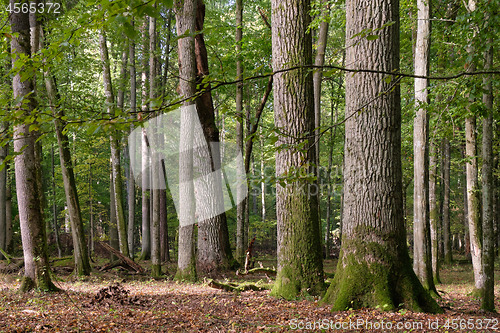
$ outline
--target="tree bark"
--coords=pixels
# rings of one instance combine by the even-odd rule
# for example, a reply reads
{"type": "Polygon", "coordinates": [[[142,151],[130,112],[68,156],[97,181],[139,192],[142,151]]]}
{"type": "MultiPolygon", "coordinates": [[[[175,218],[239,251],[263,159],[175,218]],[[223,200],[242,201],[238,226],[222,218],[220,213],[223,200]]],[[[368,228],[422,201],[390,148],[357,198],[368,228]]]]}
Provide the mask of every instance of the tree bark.
{"type": "MultiPolygon", "coordinates": [[[[313,73],[314,106],[315,128],[315,173],[318,183],[321,178],[320,171],[320,138],[321,116],[321,95],[322,91],[321,87],[322,81],[322,69],[316,69],[313,73]]],[[[316,55],[314,61],[314,65],[320,67],[324,65],[326,47],[327,43],[329,23],[329,8],[326,3],[326,0],[320,0],[321,11],[320,13],[321,19],[316,46],[316,55]]],[[[318,217],[320,225],[320,233],[321,231],[321,209],[320,194],[321,187],[318,187],[318,197],[317,201],[318,217]]],[[[325,232],[325,249],[327,248],[327,244],[328,231],[325,232]]],[[[328,249],[324,252],[328,253],[328,249]]]]}
{"type": "MultiPolygon", "coordinates": [[[[113,193],[115,205],[120,252],[124,255],[129,256],[127,237],[127,229],[122,202],[123,197],[121,168],[120,155],[120,151],[117,131],[115,129],[111,129],[110,141],[112,168],[113,183],[115,184],[113,193]]],[[[109,59],[107,43],[105,32],[101,30],[99,38],[99,41],[101,60],[103,68],[103,81],[108,113],[112,118],[114,115],[114,106],[115,101],[112,84],[109,59]]],[[[118,104],[123,105],[123,98],[121,98],[118,104]]]]}
{"type": "MultiPolygon", "coordinates": [[[[6,144],[0,147],[0,165],[2,165],[2,169],[0,171],[0,249],[6,251],[7,228],[6,217],[6,206],[7,184],[7,169],[5,163],[6,163],[5,159],[8,154],[8,144],[4,143],[6,144]]],[[[3,121],[0,124],[0,133],[7,133],[8,123],[3,121]]],[[[0,260],[4,258],[0,252],[0,260]]]]}
{"type": "Polygon", "coordinates": [[[440,220],[439,215],[439,206],[437,200],[437,148],[435,143],[431,142],[429,152],[429,212],[431,244],[432,266],[432,273],[434,284],[440,283],[439,266],[439,224],[440,220]]]}
{"type": "MultiPolygon", "coordinates": [[[[152,180],[151,189],[152,197],[151,242],[151,257],[152,261],[151,266],[151,275],[158,278],[161,274],[161,257],[160,234],[160,193],[161,195],[160,182],[164,179],[159,175],[162,171],[159,156],[156,152],[152,152],[151,162],[152,180]]],[[[156,52],[156,19],[150,16],[149,21],[149,84],[150,110],[154,110],[154,102],[156,98],[157,63],[156,52]]],[[[154,139],[156,142],[160,142],[161,133],[156,133],[154,139]]]]}
{"type": "MultiPolygon", "coordinates": [[[[434,284],[432,266],[431,237],[429,213],[429,124],[427,112],[428,102],[429,104],[428,89],[429,84],[428,79],[415,78],[415,100],[416,116],[414,119],[414,200],[414,249],[413,266],[416,274],[419,278],[424,287],[432,293],[437,294],[434,284]]],[[[414,57],[414,69],[415,75],[428,76],[429,72],[430,38],[431,32],[430,9],[430,4],[428,0],[417,0],[417,30],[416,43],[414,57]]]]}
{"type": "MultiPolygon", "coordinates": [[[[247,199],[246,201],[247,194],[244,186],[238,186],[236,196],[237,200],[237,224],[236,247],[236,257],[240,262],[244,262],[245,252],[247,246],[244,242],[245,238],[245,216],[247,199]]],[[[235,40],[236,48],[236,79],[242,79],[243,68],[242,67],[241,51],[243,16],[243,0],[236,0],[236,36],[235,40]]],[[[243,152],[244,130],[243,99],[243,82],[238,82],[236,86],[236,98],[235,96],[237,122],[236,127],[236,139],[238,148],[243,152]]],[[[238,167],[238,179],[244,175],[244,168],[238,167]]]]}
{"type": "MultiPolygon", "coordinates": [[[[199,272],[214,273],[237,266],[231,251],[226,216],[225,212],[214,217],[198,221],[198,241],[197,268],[199,272]]],[[[206,148],[197,150],[194,157],[194,164],[198,166],[199,172],[203,175],[221,171],[221,158],[219,146],[219,132],[215,122],[215,114],[211,92],[209,90],[204,92],[196,100],[196,108],[206,141],[206,148]]],[[[213,181],[206,182],[206,187],[200,188],[196,193],[197,202],[204,202],[212,208],[222,206],[222,179],[215,173],[213,181]]],[[[203,90],[206,85],[202,81],[209,73],[207,50],[202,33],[196,33],[195,38],[195,51],[197,71],[196,76],[196,82],[199,90],[203,90]]],[[[205,12],[205,6],[202,0],[198,0],[196,14],[196,31],[203,31],[205,12]]],[[[206,208],[197,204],[197,212],[206,208]]]]}
{"type": "MultiPolygon", "coordinates": [[[[482,239],[483,252],[482,261],[482,269],[485,279],[481,305],[481,309],[488,311],[495,311],[494,280],[495,242],[493,216],[493,208],[495,192],[493,173],[493,102],[492,76],[486,76],[483,80],[484,87],[483,102],[487,110],[487,114],[483,119],[482,158],[482,232],[483,230],[482,239]]],[[[491,37],[487,43],[489,46],[485,54],[485,71],[491,70],[493,62],[493,42],[491,37]]]]}
{"type": "MultiPolygon", "coordinates": [[[[278,180],[276,191],[276,206],[278,237],[278,273],[271,293],[275,296],[290,299],[302,294],[320,295],[324,290],[322,256],[317,199],[317,195],[310,195],[317,191],[317,182],[301,176],[304,172],[308,175],[314,174],[315,155],[314,150],[314,109],[312,73],[305,69],[280,73],[274,76],[274,122],[280,133],[277,143],[276,164],[276,176],[278,180]],[[292,180],[286,180],[288,173],[299,174],[292,180]],[[288,145],[284,150],[282,145],[288,145]]],[[[312,43],[311,34],[306,31],[310,21],[310,0],[286,1],[272,0],[272,44],[273,72],[294,66],[306,66],[312,64],[312,43]]]]}
{"type": "MultiPolygon", "coordinates": [[[[45,227],[42,215],[41,196],[39,184],[41,166],[35,155],[36,143],[39,133],[36,127],[37,123],[27,124],[21,121],[14,126],[14,134],[15,170],[20,223],[24,257],[25,269],[20,291],[27,291],[35,288],[45,291],[52,291],[57,290],[51,280],[49,263],[47,251],[47,243],[45,227]],[[30,129],[35,124],[35,128],[30,129]]],[[[31,57],[30,42],[30,30],[29,13],[12,13],[8,16],[12,32],[15,34],[11,40],[11,50],[15,56],[12,60],[12,65],[16,68],[18,59],[22,57],[31,57]]],[[[24,116],[36,116],[35,112],[36,106],[35,97],[33,93],[34,85],[31,75],[26,75],[26,71],[30,71],[30,68],[22,67],[13,78],[13,83],[14,100],[25,100],[14,107],[21,110],[24,116]]],[[[15,1],[10,0],[10,5],[14,7],[15,1]]]]}
{"type": "MultiPolygon", "coordinates": [[[[136,211],[135,202],[136,197],[135,194],[135,176],[134,178],[131,162],[129,165],[129,176],[127,186],[127,194],[128,192],[127,200],[128,212],[127,235],[130,258],[134,260],[135,236],[134,238],[135,228],[134,230],[135,222],[135,209],[136,211]]],[[[137,86],[136,73],[135,50],[135,42],[131,39],[129,42],[129,65],[130,87],[130,109],[131,119],[135,116],[137,105],[137,86]]],[[[134,143],[134,147],[130,147],[130,151],[135,152],[137,148],[134,143]]],[[[133,20],[131,24],[135,24],[133,20]]],[[[131,124],[131,131],[133,127],[131,124]]]]}
{"type": "Polygon", "coordinates": [[[443,207],[442,211],[443,221],[443,238],[444,260],[445,264],[449,265],[453,262],[452,255],[452,248],[450,222],[450,164],[451,159],[450,154],[450,144],[447,138],[443,139],[442,147],[443,171],[442,169],[443,179],[443,207]]]}
{"type": "MultiPolygon", "coordinates": [[[[402,201],[401,136],[401,118],[400,91],[398,82],[384,80],[384,75],[368,73],[346,74],[346,99],[344,193],[344,203],[342,233],[342,247],[334,279],[323,301],[333,304],[333,310],[345,310],[349,308],[378,307],[384,310],[396,309],[401,305],[414,311],[438,312],[442,311],[435,301],[423,287],[413,270],[406,243],[402,201]]],[[[399,0],[377,0],[369,2],[358,0],[348,0],[346,4],[346,44],[346,60],[352,67],[390,72],[399,70],[399,0]],[[372,41],[356,35],[364,29],[376,29],[389,22],[394,23],[377,32],[378,38],[372,41]]]]}
{"type": "MultiPolygon", "coordinates": [[[[141,144],[142,158],[142,176],[141,180],[142,196],[142,222],[141,227],[142,239],[141,260],[148,260],[151,255],[151,244],[150,221],[150,208],[151,202],[150,197],[151,191],[147,190],[150,188],[149,181],[150,183],[150,155],[146,133],[144,130],[141,144]]],[[[145,20],[143,27],[142,25],[143,35],[142,58],[142,112],[148,112],[148,105],[147,101],[148,97],[148,61],[149,59],[148,55],[149,41],[148,20],[145,20]]]]}
{"type": "MultiPolygon", "coordinates": [[[[187,181],[187,186],[179,186],[179,227],[178,250],[178,268],[174,279],[180,280],[197,281],[194,241],[195,206],[193,180],[193,157],[192,153],[193,141],[194,105],[189,101],[185,101],[181,115],[179,169],[179,184],[187,181]]],[[[178,37],[188,33],[188,35],[178,40],[179,66],[179,90],[182,97],[187,98],[193,96],[196,92],[196,65],[194,32],[196,27],[197,0],[175,0],[174,5],[178,37]]]]}
{"type": "MultiPolygon", "coordinates": [[[[75,268],[77,275],[89,275],[91,271],[87,245],[85,237],[80,205],[74,173],[74,169],[68,137],[64,132],[65,122],[61,119],[64,119],[64,112],[60,105],[60,97],[54,75],[50,72],[50,65],[47,59],[44,59],[45,66],[44,77],[46,91],[54,117],[54,123],[58,146],[63,183],[70,222],[73,242],[75,268]]],[[[56,243],[58,240],[58,235],[56,235],[56,243]]]]}

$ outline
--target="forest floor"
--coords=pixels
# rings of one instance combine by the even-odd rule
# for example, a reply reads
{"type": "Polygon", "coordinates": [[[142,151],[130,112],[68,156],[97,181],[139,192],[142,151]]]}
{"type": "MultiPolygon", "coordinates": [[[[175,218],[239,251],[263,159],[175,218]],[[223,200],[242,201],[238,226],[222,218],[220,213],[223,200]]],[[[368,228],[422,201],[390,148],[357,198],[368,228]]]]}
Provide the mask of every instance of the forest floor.
{"type": "MultiPolygon", "coordinates": [[[[157,281],[144,276],[127,275],[119,269],[106,273],[97,272],[86,278],[79,278],[66,274],[57,275],[56,285],[64,292],[52,293],[34,292],[23,294],[17,292],[20,282],[20,274],[0,275],[0,332],[235,332],[304,331],[381,332],[395,331],[402,332],[500,332],[500,315],[483,313],[479,309],[479,300],[470,295],[473,286],[472,266],[458,260],[454,265],[445,267],[441,271],[442,283],[438,287],[442,297],[439,302],[444,308],[444,314],[434,315],[413,312],[402,309],[393,313],[370,309],[331,312],[329,306],[319,306],[317,298],[287,301],[270,297],[268,290],[260,291],[228,292],[211,288],[206,281],[194,284],[172,282],[171,276],[157,281]]],[[[270,280],[265,275],[249,277],[232,275],[225,278],[232,281],[248,280],[263,286],[270,286],[270,280]]],[[[496,308],[500,310],[500,271],[496,271],[496,308]]],[[[335,261],[325,261],[326,276],[331,276],[335,267],[335,261]]],[[[168,271],[173,274],[175,267],[170,266],[168,271]]],[[[268,261],[265,266],[272,266],[272,261],[268,261]]]]}

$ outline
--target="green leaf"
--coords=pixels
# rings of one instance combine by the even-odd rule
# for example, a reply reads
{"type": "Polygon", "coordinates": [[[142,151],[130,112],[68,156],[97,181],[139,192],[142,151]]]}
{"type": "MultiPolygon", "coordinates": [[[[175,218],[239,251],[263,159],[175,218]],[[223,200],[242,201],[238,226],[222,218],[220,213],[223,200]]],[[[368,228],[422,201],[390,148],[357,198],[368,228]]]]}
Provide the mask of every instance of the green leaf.
{"type": "Polygon", "coordinates": [[[369,35],[365,38],[368,40],[375,40],[379,38],[379,35],[369,35]]]}

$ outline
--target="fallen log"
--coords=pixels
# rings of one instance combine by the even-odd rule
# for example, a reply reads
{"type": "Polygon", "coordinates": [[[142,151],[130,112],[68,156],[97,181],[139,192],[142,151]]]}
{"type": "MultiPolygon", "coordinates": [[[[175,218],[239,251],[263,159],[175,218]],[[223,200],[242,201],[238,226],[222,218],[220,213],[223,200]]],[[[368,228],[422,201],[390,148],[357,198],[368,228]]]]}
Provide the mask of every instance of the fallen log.
{"type": "Polygon", "coordinates": [[[117,250],[113,248],[109,245],[106,243],[102,242],[98,242],[106,251],[114,255],[118,258],[118,260],[109,264],[104,266],[101,270],[101,272],[104,268],[109,269],[110,269],[117,266],[121,266],[125,268],[130,271],[135,271],[138,273],[143,273],[145,272],[143,268],[141,266],[122,254],[117,250]],[[111,267],[106,267],[110,265],[115,265],[111,267]]]}
{"type": "Polygon", "coordinates": [[[239,285],[232,283],[224,283],[216,281],[211,279],[210,281],[209,279],[208,286],[209,286],[213,288],[222,290],[230,292],[239,292],[251,290],[254,291],[259,291],[266,290],[266,288],[257,286],[258,285],[251,284],[247,284],[239,285]]]}

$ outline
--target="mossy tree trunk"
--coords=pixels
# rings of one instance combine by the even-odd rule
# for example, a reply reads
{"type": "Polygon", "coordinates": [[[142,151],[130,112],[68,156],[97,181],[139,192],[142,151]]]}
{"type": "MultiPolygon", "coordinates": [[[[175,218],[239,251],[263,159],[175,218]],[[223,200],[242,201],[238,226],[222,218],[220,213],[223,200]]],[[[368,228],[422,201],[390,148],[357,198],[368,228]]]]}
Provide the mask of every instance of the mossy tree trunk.
{"type": "MultiPolygon", "coordinates": [[[[181,114],[180,134],[179,175],[179,184],[186,182],[186,186],[179,186],[179,226],[178,249],[178,268],[174,279],[179,280],[196,281],[197,277],[196,270],[194,222],[195,206],[193,179],[193,153],[192,155],[194,118],[196,111],[192,101],[186,100],[181,114]]],[[[195,43],[194,36],[197,6],[198,0],[177,0],[173,3],[176,17],[177,35],[188,35],[178,40],[179,64],[179,90],[182,97],[188,98],[196,94],[196,72],[195,43]]]]}
{"type": "MultiPolygon", "coordinates": [[[[307,177],[314,175],[315,154],[314,143],[314,109],[312,73],[304,68],[277,74],[274,78],[274,117],[275,125],[279,132],[276,157],[276,175],[278,179],[276,197],[277,233],[278,237],[278,270],[275,284],[272,290],[272,295],[288,299],[307,294],[319,295],[324,292],[323,268],[317,200],[317,181],[307,177]]],[[[295,66],[306,66],[312,64],[312,43],[311,34],[307,31],[310,21],[310,0],[289,1],[272,0],[272,48],[273,70],[277,71],[295,66]]]]}
{"type": "MultiPolygon", "coordinates": [[[[27,291],[34,288],[46,291],[58,290],[51,281],[47,247],[46,229],[43,221],[41,200],[42,194],[39,180],[41,179],[41,166],[36,157],[36,143],[39,133],[37,129],[29,128],[37,123],[28,124],[23,122],[23,117],[14,123],[15,174],[22,242],[23,247],[25,271],[20,290],[27,291]]],[[[12,60],[13,67],[17,68],[19,58],[24,57],[31,58],[30,41],[30,29],[29,14],[21,12],[17,13],[12,12],[9,16],[9,20],[14,36],[11,40],[11,49],[14,56],[12,60]]],[[[24,117],[35,116],[34,111],[36,109],[33,77],[25,74],[33,69],[26,67],[22,67],[17,71],[12,83],[15,100],[23,101],[14,106],[22,111],[24,117]]],[[[14,6],[15,1],[11,0],[10,5],[14,6]]]]}
{"type": "MultiPolygon", "coordinates": [[[[390,310],[401,306],[415,311],[438,312],[442,311],[435,301],[423,287],[413,270],[406,243],[402,198],[401,139],[401,121],[400,90],[395,77],[385,81],[386,74],[358,73],[346,75],[346,115],[345,132],[344,207],[342,229],[342,247],[334,279],[322,301],[333,304],[333,310],[344,310],[349,308],[378,307],[384,310],[390,310]]],[[[346,40],[349,46],[346,51],[346,62],[350,67],[390,72],[399,70],[399,0],[376,0],[368,2],[360,0],[349,0],[346,4],[346,40]],[[374,40],[353,36],[364,29],[376,29],[389,22],[394,23],[377,33],[378,38],[374,40]]]]}

